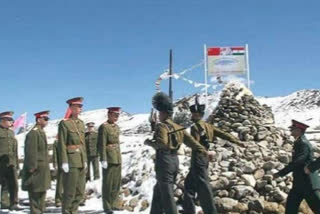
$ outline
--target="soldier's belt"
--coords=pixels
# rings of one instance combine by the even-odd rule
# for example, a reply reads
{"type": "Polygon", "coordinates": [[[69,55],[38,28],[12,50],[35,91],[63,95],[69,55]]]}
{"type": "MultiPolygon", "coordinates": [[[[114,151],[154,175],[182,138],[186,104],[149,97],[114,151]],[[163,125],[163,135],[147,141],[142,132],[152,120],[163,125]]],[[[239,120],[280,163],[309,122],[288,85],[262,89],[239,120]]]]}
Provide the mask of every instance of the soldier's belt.
{"type": "Polygon", "coordinates": [[[114,148],[118,148],[119,146],[119,144],[107,144],[107,148],[111,149],[114,148]]]}
{"type": "Polygon", "coordinates": [[[67,149],[73,149],[71,150],[76,149],[80,149],[81,147],[81,145],[67,145],[67,149]]]}

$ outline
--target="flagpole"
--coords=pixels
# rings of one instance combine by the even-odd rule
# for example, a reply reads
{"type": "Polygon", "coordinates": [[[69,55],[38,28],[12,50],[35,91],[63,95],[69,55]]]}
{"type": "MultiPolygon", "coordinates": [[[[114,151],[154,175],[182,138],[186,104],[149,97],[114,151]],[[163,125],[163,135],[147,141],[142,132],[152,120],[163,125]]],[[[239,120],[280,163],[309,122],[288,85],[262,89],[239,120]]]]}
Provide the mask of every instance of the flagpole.
{"type": "Polygon", "coordinates": [[[249,90],[250,88],[250,71],[249,66],[250,68],[249,63],[249,51],[248,44],[245,45],[246,51],[246,62],[247,76],[247,84],[249,90]]]}
{"type": "Polygon", "coordinates": [[[204,73],[205,77],[205,99],[206,109],[208,106],[208,90],[207,75],[207,48],[205,43],[204,45],[204,71],[205,75],[204,73]]]}

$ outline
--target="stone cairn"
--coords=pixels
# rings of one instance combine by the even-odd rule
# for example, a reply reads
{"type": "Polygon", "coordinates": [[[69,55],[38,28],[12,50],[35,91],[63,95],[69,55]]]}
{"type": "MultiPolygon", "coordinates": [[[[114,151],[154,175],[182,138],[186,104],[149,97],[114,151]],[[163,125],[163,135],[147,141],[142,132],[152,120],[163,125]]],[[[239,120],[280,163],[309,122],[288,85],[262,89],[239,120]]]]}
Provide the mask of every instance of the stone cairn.
{"type": "MultiPolygon", "coordinates": [[[[270,107],[264,105],[260,105],[248,89],[241,85],[234,84],[230,84],[222,91],[220,100],[217,106],[208,119],[208,121],[217,127],[236,136],[243,142],[244,146],[242,147],[220,139],[216,140],[211,149],[217,153],[216,161],[210,163],[209,172],[210,182],[214,192],[216,205],[219,213],[284,213],[285,202],[289,191],[292,186],[292,176],[290,174],[282,178],[273,179],[272,175],[290,162],[292,149],[292,142],[283,129],[276,128],[274,125],[274,118],[270,107]]],[[[183,199],[183,183],[187,172],[180,172],[177,181],[177,185],[175,191],[175,196],[178,201],[183,199]]],[[[303,213],[312,213],[304,202],[299,210],[303,213]]],[[[190,154],[189,149],[185,148],[185,154],[190,154]]]]}

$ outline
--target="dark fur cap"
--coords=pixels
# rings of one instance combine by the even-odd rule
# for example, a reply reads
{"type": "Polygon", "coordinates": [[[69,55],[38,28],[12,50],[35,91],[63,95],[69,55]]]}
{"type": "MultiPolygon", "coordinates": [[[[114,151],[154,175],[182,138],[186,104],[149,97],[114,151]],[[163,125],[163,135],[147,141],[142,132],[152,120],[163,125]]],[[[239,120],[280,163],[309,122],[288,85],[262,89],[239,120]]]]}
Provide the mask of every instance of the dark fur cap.
{"type": "Polygon", "coordinates": [[[162,112],[166,112],[170,114],[174,113],[173,112],[173,105],[171,100],[169,96],[162,92],[159,92],[155,94],[152,99],[152,104],[155,109],[162,112]]]}

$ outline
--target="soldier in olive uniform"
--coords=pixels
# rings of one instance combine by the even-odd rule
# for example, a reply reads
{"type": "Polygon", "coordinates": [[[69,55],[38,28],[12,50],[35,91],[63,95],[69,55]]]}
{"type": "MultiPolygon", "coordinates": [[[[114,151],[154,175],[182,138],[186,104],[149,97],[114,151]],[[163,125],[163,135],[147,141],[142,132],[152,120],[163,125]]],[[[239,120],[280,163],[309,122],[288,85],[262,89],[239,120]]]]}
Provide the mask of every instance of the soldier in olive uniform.
{"type": "Polygon", "coordinates": [[[301,202],[304,198],[314,213],[320,213],[320,178],[317,171],[313,168],[313,164],[309,165],[313,160],[313,150],[312,146],[304,135],[305,131],[309,126],[295,120],[292,120],[292,125],[288,128],[290,128],[291,134],[295,139],[292,156],[292,161],[284,168],[274,175],[274,178],[287,175],[288,173],[293,172],[293,185],[288,195],[286,206],[286,214],[297,214],[301,202]],[[312,172],[306,174],[304,170],[305,166],[308,166],[312,172]]]}
{"type": "Polygon", "coordinates": [[[99,163],[97,147],[97,142],[98,134],[94,129],[95,122],[90,122],[86,124],[87,126],[88,131],[85,133],[85,137],[87,156],[88,160],[87,165],[88,168],[87,173],[87,180],[90,181],[91,179],[90,173],[91,163],[93,167],[94,180],[98,179],[100,178],[99,171],[99,163]]]}
{"type": "Polygon", "coordinates": [[[78,212],[78,207],[84,196],[85,188],[85,180],[87,160],[85,144],[85,129],[84,122],[78,118],[82,110],[83,97],[77,97],[68,100],[67,102],[71,111],[71,115],[70,118],[64,119],[59,123],[58,134],[58,147],[59,157],[61,157],[62,168],[63,172],[63,190],[62,213],[65,214],[73,214],[78,212]]]}
{"type": "MultiPolygon", "coordinates": [[[[201,206],[203,210],[204,214],[213,214],[217,213],[213,198],[212,188],[209,182],[208,171],[209,160],[208,157],[201,155],[196,151],[192,151],[191,161],[191,165],[190,170],[185,180],[184,187],[184,191],[183,214],[196,214],[195,205],[195,194],[197,193],[201,206]]],[[[205,109],[205,105],[200,105],[197,101],[196,97],[196,104],[189,107],[192,114],[192,120],[195,124],[191,128],[191,135],[202,145],[208,150],[210,146],[209,143],[212,143],[215,136],[216,136],[234,143],[241,144],[239,140],[232,135],[224,132],[210,124],[202,120],[204,113],[205,109]]]]}
{"type": "Polygon", "coordinates": [[[207,156],[208,154],[205,148],[196,141],[191,135],[186,132],[184,128],[173,122],[171,118],[173,111],[173,106],[170,98],[165,94],[159,91],[153,98],[153,107],[159,111],[159,117],[160,123],[156,124],[153,140],[147,139],[144,143],[152,147],[156,150],[155,170],[157,182],[154,188],[151,210],[150,214],[176,214],[177,212],[176,204],[174,200],[173,187],[178,172],[179,166],[177,151],[182,143],[184,143],[195,151],[201,153],[200,155],[207,156]]]}
{"type": "MultiPolygon", "coordinates": [[[[6,195],[6,191],[8,191],[10,195],[10,202],[9,209],[14,210],[22,210],[18,206],[18,191],[17,174],[16,170],[17,170],[19,166],[18,161],[17,146],[17,142],[14,136],[14,132],[10,128],[13,123],[13,117],[12,119],[13,112],[2,112],[0,115],[0,184],[1,184],[4,196],[4,200],[6,195]]],[[[4,205],[8,206],[5,201],[0,202],[4,202],[3,206],[4,205]]],[[[8,208],[4,206],[3,208],[8,208]]]]}
{"type": "Polygon", "coordinates": [[[116,123],[119,117],[120,113],[120,107],[109,107],[108,110],[108,120],[99,127],[98,132],[98,144],[100,156],[101,164],[103,169],[102,192],[102,199],[104,212],[108,214],[112,214],[114,212],[111,210],[118,210],[117,201],[119,194],[121,182],[121,157],[119,136],[120,132],[118,125],[116,123]]]}
{"type": "Polygon", "coordinates": [[[59,157],[58,146],[58,142],[57,138],[54,142],[53,147],[53,166],[56,171],[56,183],[55,202],[55,206],[57,207],[61,207],[62,196],[63,188],[63,182],[62,184],[63,175],[61,167],[61,158],[59,157]]]}
{"type": "Polygon", "coordinates": [[[50,170],[49,163],[48,148],[47,139],[46,135],[43,129],[48,123],[49,117],[49,111],[43,111],[35,114],[36,120],[36,124],[34,128],[28,133],[25,140],[24,157],[23,174],[22,181],[24,190],[28,190],[30,207],[31,214],[37,214],[44,213],[45,209],[45,205],[46,191],[50,188],[51,184],[50,170]]]}

